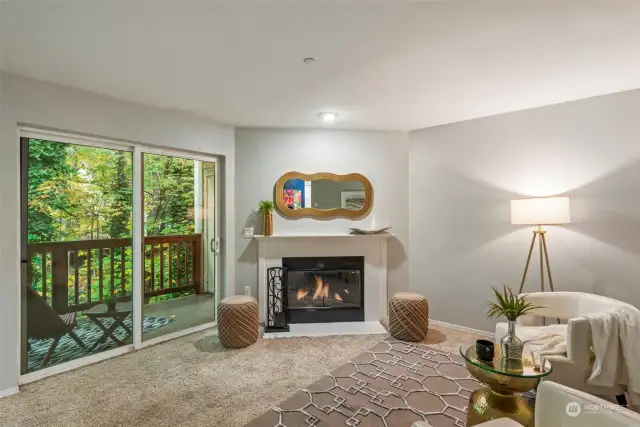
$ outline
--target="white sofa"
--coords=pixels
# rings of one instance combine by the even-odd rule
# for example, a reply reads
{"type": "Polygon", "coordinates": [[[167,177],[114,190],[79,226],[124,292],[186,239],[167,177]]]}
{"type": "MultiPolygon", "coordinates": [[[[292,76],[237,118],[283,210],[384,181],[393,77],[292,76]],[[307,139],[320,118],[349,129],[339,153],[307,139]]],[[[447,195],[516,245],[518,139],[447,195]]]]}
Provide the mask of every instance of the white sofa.
{"type": "MultiPolygon", "coordinates": [[[[536,316],[546,316],[555,322],[556,317],[567,322],[567,356],[559,355],[546,356],[553,368],[553,372],[544,380],[550,380],[587,393],[604,396],[615,396],[622,395],[626,389],[618,384],[612,388],[596,387],[587,384],[587,380],[591,374],[592,370],[593,358],[591,350],[592,343],[590,323],[584,316],[612,308],[624,306],[633,307],[628,304],[614,299],[592,294],[576,292],[537,292],[528,294],[527,301],[543,307],[532,311],[530,315],[520,317],[516,329],[516,336],[519,329],[538,325],[536,316]]],[[[497,343],[507,332],[507,323],[497,323],[495,331],[495,339],[497,343]]]]}
{"type": "MultiPolygon", "coordinates": [[[[640,427],[640,414],[629,410],[614,406],[609,402],[589,394],[549,381],[545,381],[538,386],[535,408],[535,427],[640,427]],[[574,409],[579,408],[580,412],[567,410],[569,408],[574,409]]],[[[523,427],[518,422],[505,418],[501,418],[476,425],[480,427],[523,427]]],[[[431,427],[427,422],[415,422],[411,427],[431,427]]]]}

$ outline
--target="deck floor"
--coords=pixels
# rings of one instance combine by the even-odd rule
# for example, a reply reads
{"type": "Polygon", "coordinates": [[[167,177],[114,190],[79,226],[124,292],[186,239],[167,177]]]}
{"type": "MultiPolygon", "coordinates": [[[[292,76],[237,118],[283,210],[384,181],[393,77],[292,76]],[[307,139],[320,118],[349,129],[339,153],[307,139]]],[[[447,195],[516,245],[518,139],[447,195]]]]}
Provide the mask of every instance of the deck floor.
{"type": "Polygon", "coordinates": [[[215,321],[215,299],[213,295],[209,294],[201,294],[197,295],[191,295],[184,297],[146,305],[143,308],[143,316],[150,316],[166,318],[171,318],[173,322],[161,327],[145,333],[142,338],[145,340],[153,338],[192,327],[215,321]]]}
{"type": "MultiPolygon", "coordinates": [[[[212,294],[187,295],[186,296],[143,306],[143,315],[146,329],[152,328],[142,335],[143,341],[215,321],[215,298],[212,294]]],[[[64,336],[53,353],[48,365],[50,366],[72,360],[79,359],[92,354],[114,348],[116,344],[113,340],[99,341],[104,334],[95,323],[84,317],[80,317],[74,330],[85,347],[81,347],[69,336],[64,336]]],[[[53,339],[40,341],[36,340],[30,340],[30,347],[27,354],[27,363],[29,372],[40,369],[46,354],[52,345],[53,339]]],[[[119,339],[126,343],[132,343],[132,338],[122,327],[117,327],[114,333],[119,339]]],[[[131,329],[131,315],[123,321],[131,329]]],[[[103,321],[99,321],[104,325],[103,321]]]]}

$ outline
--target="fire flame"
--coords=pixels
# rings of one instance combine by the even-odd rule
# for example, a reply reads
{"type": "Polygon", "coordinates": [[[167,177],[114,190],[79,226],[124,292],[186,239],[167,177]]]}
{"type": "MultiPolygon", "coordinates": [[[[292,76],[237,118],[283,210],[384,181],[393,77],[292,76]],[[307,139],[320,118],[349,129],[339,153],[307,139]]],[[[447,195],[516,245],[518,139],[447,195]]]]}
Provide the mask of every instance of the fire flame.
{"type": "Polygon", "coordinates": [[[321,277],[319,276],[315,276],[315,284],[316,286],[315,291],[313,297],[314,300],[323,296],[323,281],[321,277]]]}
{"type": "MultiPolygon", "coordinates": [[[[313,300],[320,299],[329,299],[331,294],[330,291],[330,287],[329,283],[323,281],[322,276],[315,276],[315,290],[313,294],[313,300]]],[[[310,290],[302,288],[297,290],[297,300],[301,300],[310,294],[310,290]]],[[[337,292],[332,295],[336,301],[343,301],[343,299],[337,292]]],[[[346,290],[344,291],[348,294],[346,290]]]]}

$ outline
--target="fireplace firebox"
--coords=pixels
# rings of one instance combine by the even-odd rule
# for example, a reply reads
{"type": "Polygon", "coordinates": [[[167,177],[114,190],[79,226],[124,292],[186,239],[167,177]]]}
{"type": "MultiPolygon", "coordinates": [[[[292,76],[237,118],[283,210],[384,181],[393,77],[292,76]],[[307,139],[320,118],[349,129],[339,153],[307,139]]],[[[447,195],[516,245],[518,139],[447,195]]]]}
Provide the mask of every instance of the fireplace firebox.
{"type": "Polygon", "coordinates": [[[311,323],[364,321],[364,257],[290,257],[281,259],[286,277],[283,290],[286,295],[286,316],[288,323],[311,323]]]}

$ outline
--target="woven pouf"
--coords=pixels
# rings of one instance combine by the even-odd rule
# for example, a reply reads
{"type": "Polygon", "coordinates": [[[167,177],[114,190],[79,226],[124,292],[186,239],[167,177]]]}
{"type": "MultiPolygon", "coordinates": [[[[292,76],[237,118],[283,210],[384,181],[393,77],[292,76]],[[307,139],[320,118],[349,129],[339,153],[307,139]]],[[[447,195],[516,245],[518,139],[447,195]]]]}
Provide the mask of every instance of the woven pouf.
{"type": "Polygon", "coordinates": [[[221,301],[218,307],[218,331],[220,343],[225,347],[230,348],[239,348],[246,347],[256,342],[259,334],[259,322],[258,305],[256,299],[250,296],[240,295],[227,297],[221,301]]]}
{"type": "Polygon", "coordinates": [[[428,316],[429,308],[427,299],[423,296],[415,293],[403,292],[394,294],[389,305],[389,332],[394,338],[405,341],[417,342],[425,339],[428,331],[428,316]]]}

